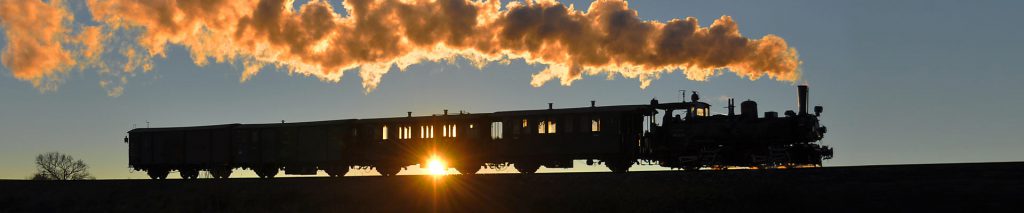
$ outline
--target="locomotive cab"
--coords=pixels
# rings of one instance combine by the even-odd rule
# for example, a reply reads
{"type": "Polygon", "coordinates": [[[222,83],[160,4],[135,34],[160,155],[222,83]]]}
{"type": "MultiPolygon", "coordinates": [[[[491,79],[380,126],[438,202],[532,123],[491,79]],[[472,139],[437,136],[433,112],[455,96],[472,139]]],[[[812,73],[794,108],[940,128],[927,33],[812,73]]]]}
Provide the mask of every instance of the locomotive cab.
{"type": "MultiPolygon", "coordinates": [[[[662,118],[662,126],[668,126],[674,123],[677,123],[699,118],[711,116],[710,104],[702,102],[686,102],[664,103],[658,103],[656,100],[652,102],[652,110],[662,110],[664,114],[662,118]]],[[[658,113],[652,113],[653,115],[658,113]]]]}

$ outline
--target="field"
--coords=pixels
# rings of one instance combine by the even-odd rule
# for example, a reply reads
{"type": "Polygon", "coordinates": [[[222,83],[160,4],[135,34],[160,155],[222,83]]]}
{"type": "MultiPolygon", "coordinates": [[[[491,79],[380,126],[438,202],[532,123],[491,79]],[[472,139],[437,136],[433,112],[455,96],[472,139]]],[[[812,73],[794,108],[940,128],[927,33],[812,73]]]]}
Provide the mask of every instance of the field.
{"type": "Polygon", "coordinates": [[[658,212],[793,211],[800,212],[927,211],[953,212],[1014,210],[1024,196],[1024,162],[1006,163],[941,164],[837,167],[761,171],[757,170],[705,171],[692,172],[670,171],[617,173],[555,173],[528,175],[506,174],[432,177],[428,176],[309,178],[202,180],[163,180],[24,181],[20,180],[0,181],[0,212],[410,212],[450,212],[454,211],[493,212],[658,212]]]}

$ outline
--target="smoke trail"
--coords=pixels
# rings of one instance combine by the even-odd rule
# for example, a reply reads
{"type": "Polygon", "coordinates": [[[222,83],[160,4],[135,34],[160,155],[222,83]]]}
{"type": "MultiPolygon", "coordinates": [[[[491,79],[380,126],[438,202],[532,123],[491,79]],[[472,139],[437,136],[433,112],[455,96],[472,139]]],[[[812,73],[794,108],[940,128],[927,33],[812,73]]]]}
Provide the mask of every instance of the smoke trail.
{"type": "MultiPolygon", "coordinates": [[[[532,64],[545,64],[547,68],[534,74],[531,84],[536,87],[557,78],[562,85],[569,85],[584,75],[617,75],[639,79],[643,88],[662,74],[680,70],[690,79],[703,81],[725,69],[751,80],[765,77],[782,81],[795,81],[800,77],[798,53],[777,36],[767,35],[759,39],[746,38],[740,34],[736,23],[727,15],[717,19],[708,27],[701,27],[695,18],[676,19],[665,22],[641,20],[624,0],[596,0],[585,12],[553,1],[511,2],[503,7],[499,1],[436,0],[350,0],[343,2],[344,15],[338,14],[327,2],[314,0],[294,9],[292,0],[160,0],[146,1],[124,0],[87,0],[89,11],[101,26],[104,32],[92,32],[95,36],[83,35],[70,42],[85,49],[82,54],[118,49],[127,62],[118,72],[130,73],[137,69],[150,70],[153,56],[164,56],[167,45],[181,45],[189,50],[196,64],[221,63],[241,63],[244,67],[242,82],[253,76],[264,66],[271,65],[299,74],[337,83],[347,70],[357,71],[366,90],[371,91],[379,85],[382,76],[395,66],[402,70],[419,62],[451,60],[462,56],[481,68],[491,62],[507,62],[520,59],[532,64]],[[131,41],[140,48],[103,48],[96,40],[109,41],[113,31],[139,31],[131,41]]],[[[18,40],[12,39],[4,56],[4,65],[11,67],[18,79],[37,82],[62,69],[49,67],[51,74],[19,75],[29,57],[7,57],[8,51],[19,52],[18,40]]],[[[20,23],[41,20],[19,20],[2,16],[7,33],[37,30],[18,28],[20,23]]],[[[53,7],[60,1],[47,4],[31,0],[22,2],[53,7]]],[[[61,45],[42,45],[59,50],[61,45]]]]}
{"type": "Polygon", "coordinates": [[[61,1],[55,0],[47,4],[40,1],[6,1],[0,2],[0,26],[3,26],[8,42],[0,57],[0,61],[5,66],[11,69],[13,78],[30,82],[42,91],[54,90],[62,79],[60,75],[76,63],[70,51],[62,47],[62,41],[68,39],[68,29],[65,23],[70,22],[73,18],[63,7],[61,1]]]}

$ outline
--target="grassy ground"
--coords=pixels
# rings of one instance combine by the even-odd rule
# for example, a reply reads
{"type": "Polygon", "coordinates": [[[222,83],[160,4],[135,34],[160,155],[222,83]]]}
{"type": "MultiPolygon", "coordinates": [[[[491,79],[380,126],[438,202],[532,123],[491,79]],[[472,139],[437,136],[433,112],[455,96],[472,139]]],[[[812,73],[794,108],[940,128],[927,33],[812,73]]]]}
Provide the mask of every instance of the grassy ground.
{"type": "Polygon", "coordinates": [[[453,211],[492,212],[536,212],[540,211],[575,212],[709,212],[736,211],[801,212],[926,211],[955,212],[1015,209],[1024,196],[1024,163],[981,163],[977,164],[949,164],[842,167],[760,171],[756,170],[677,172],[637,172],[625,174],[589,173],[517,175],[507,174],[432,177],[426,176],[310,178],[203,180],[163,180],[25,181],[0,181],[0,212],[410,212],[449,212],[453,211]]]}

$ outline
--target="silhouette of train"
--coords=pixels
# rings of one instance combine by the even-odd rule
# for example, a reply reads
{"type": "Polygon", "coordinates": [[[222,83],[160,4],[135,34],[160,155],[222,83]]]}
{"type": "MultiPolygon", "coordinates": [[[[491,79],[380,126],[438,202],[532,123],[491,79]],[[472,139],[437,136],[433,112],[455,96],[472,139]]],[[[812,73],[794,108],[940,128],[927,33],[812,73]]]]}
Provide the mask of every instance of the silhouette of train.
{"type": "Polygon", "coordinates": [[[338,120],[292,123],[242,124],[165,128],[137,128],[129,131],[124,141],[129,144],[129,164],[134,170],[145,171],[152,179],[165,179],[171,171],[178,171],[184,179],[197,179],[200,171],[208,171],[213,178],[228,178],[233,169],[252,169],[260,178],[273,178],[281,169],[287,174],[315,174],[319,169],[334,177],[344,176],[351,168],[373,168],[383,176],[394,176],[407,166],[426,165],[426,160],[434,156],[441,156],[449,162],[448,166],[463,174],[474,174],[482,168],[504,168],[512,165],[519,173],[533,174],[542,166],[549,168],[573,168],[573,160],[586,160],[587,165],[604,164],[613,172],[627,172],[633,165],[644,164],[687,170],[745,167],[767,168],[820,166],[823,160],[832,158],[832,149],[818,144],[827,129],[818,122],[823,107],[815,106],[813,115],[808,112],[808,87],[800,85],[798,89],[798,112],[786,111],[783,118],[771,110],[759,118],[756,102],[748,100],[740,103],[740,114],[734,114],[734,101],[730,98],[727,115],[712,115],[709,104],[700,101],[695,92],[690,101],[660,103],[656,100],[644,105],[596,106],[592,100],[590,107],[554,109],[550,103],[548,109],[486,113],[467,113],[413,116],[411,112],[406,117],[338,120]]]}

